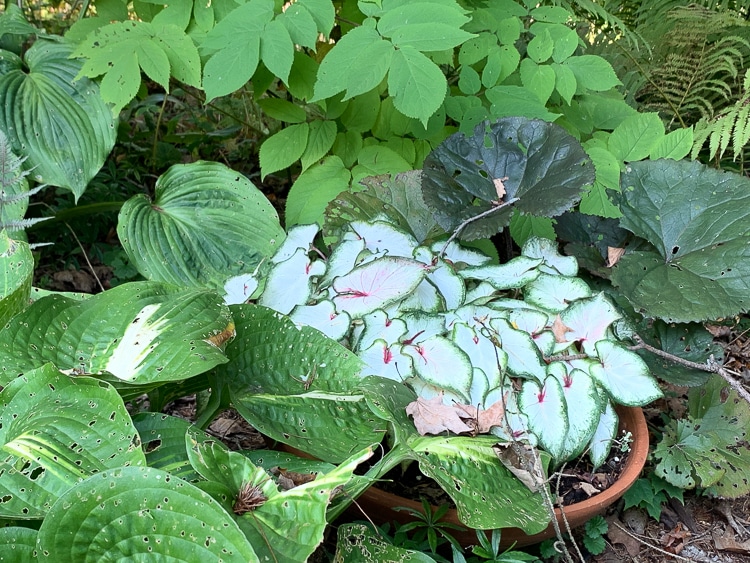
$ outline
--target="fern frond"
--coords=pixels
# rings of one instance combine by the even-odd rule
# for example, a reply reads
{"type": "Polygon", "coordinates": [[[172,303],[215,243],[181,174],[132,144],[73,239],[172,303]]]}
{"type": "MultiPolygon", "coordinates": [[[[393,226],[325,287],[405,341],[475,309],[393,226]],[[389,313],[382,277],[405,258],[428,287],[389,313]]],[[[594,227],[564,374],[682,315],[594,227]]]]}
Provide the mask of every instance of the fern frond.
{"type": "Polygon", "coordinates": [[[5,222],[2,226],[2,228],[8,231],[18,231],[23,230],[31,226],[44,221],[51,219],[53,217],[41,217],[37,218],[29,218],[18,220],[14,220],[5,222]]]}
{"type": "Polygon", "coordinates": [[[47,184],[43,184],[36,187],[25,192],[13,194],[9,193],[2,189],[0,189],[0,204],[10,204],[19,202],[28,199],[32,196],[49,186],[47,184]]]}

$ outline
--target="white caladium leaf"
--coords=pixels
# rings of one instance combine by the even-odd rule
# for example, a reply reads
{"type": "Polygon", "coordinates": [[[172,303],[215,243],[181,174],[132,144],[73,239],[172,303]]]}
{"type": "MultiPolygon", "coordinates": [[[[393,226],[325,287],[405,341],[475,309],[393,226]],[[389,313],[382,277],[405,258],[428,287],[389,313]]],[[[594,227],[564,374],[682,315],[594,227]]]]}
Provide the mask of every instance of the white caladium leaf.
{"type": "Polygon", "coordinates": [[[606,406],[600,417],[598,424],[589,444],[588,448],[589,456],[594,467],[597,468],[603,464],[606,460],[616,435],[619,422],[619,418],[612,404],[606,400],[606,406]]]}
{"type": "Polygon", "coordinates": [[[464,281],[450,264],[441,258],[435,257],[431,251],[425,247],[418,247],[414,253],[414,258],[430,266],[427,275],[427,280],[435,286],[441,294],[446,310],[451,310],[455,309],[463,304],[466,293],[466,285],[464,281]]]}
{"type": "Polygon", "coordinates": [[[223,297],[226,304],[229,305],[245,303],[249,300],[258,287],[259,283],[256,275],[247,273],[235,276],[227,280],[224,285],[224,293],[223,297]]]}
{"type": "Polygon", "coordinates": [[[551,274],[558,274],[566,276],[576,276],[578,272],[578,264],[576,258],[572,256],[564,256],[560,254],[557,249],[557,243],[549,239],[538,237],[532,237],[526,241],[522,249],[522,255],[531,258],[541,258],[545,262],[539,267],[540,271],[551,274]]]}
{"type": "Polygon", "coordinates": [[[460,322],[477,329],[487,326],[492,318],[503,317],[508,315],[504,313],[500,313],[492,308],[482,305],[477,305],[469,304],[461,307],[455,310],[446,313],[446,327],[450,330],[454,323],[460,322]]]}
{"type": "Polygon", "coordinates": [[[294,308],[289,317],[296,323],[313,327],[317,329],[333,340],[338,340],[344,337],[350,328],[351,319],[346,312],[337,313],[333,302],[328,300],[324,300],[314,305],[299,305],[294,308]]]}
{"type": "Polygon", "coordinates": [[[457,345],[447,338],[440,336],[433,336],[415,345],[408,345],[403,347],[403,352],[412,358],[415,372],[417,376],[426,382],[439,388],[452,391],[461,397],[461,403],[467,404],[469,400],[469,392],[473,375],[473,369],[470,359],[457,345]]]}
{"type": "Polygon", "coordinates": [[[285,314],[289,314],[295,306],[305,304],[310,297],[312,289],[312,278],[323,274],[325,270],[325,264],[321,261],[311,262],[306,249],[298,248],[290,258],[283,262],[275,264],[268,275],[265,288],[258,301],[259,304],[285,314]]]}
{"type": "Polygon", "coordinates": [[[488,282],[494,287],[499,290],[503,290],[519,288],[524,286],[535,279],[539,274],[537,267],[542,263],[542,259],[534,259],[523,256],[519,256],[504,264],[498,265],[487,265],[475,267],[471,267],[464,269],[459,272],[462,277],[466,279],[474,279],[488,282]]]}
{"type": "Polygon", "coordinates": [[[442,314],[430,313],[418,311],[412,311],[404,314],[400,317],[406,322],[407,331],[400,341],[405,344],[416,344],[433,336],[442,335],[446,332],[445,327],[445,320],[442,314]]]}
{"type": "Polygon", "coordinates": [[[565,334],[569,342],[580,342],[584,352],[590,355],[596,355],[594,344],[607,336],[607,330],[612,323],[623,316],[601,291],[592,298],[585,299],[574,302],[564,311],[560,315],[561,322],[569,329],[565,334]]]}
{"type": "Polygon", "coordinates": [[[320,278],[320,284],[324,286],[329,284],[337,277],[345,275],[352,271],[357,264],[359,256],[365,248],[365,244],[363,240],[358,238],[344,238],[335,248],[328,259],[326,273],[320,278]]]}
{"type": "Polygon", "coordinates": [[[411,357],[402,353],[401,346],[397,344],[389,345],[386,341],[378,339],[374,341],[370,347],[358,353],[359,358],[366,364],[361,372],[362,376],[373,375],[384,377],[401,382],[414,376],[414,372],[411,357]]]}
{"type": "Polygon", "coordinates": [[[533,337],[545,329],[549,320],[549,316],[545,313],[538,311],[527,309],[517,309],[509,311],[508,320],[513,327],[528,333],[533,337]]]}
{"type": "Polygon", "coordinates": [[[469,304],[473,303],[482,304],[493,298],[497,290],[490,284],[486,282],[480,282],[475,286],[467,290],[464,300],[464,303],[469,304]]]}
{"type": "Polygon", "coordinates": [[[522,331],[514,329],[506,319],[495,318],[490,321],[490,326],[496,333],[502,347],[508,357],[507,369],[515,376],[535,379],[541,383],[546,375],[546,368],[539,349],[529,335],[522,331]]]}
{"type": "Polygon", "coordinates": [[[536,435],[541,445],[557,460],[561,460],[569,425],[568,418],[568,411],[561,384],[555,376],[548,376],[541,386],[533,381],[524,381],[518,400],[520,409],[528,418],[529,429],[536,435]]]}
{"type": "Polygon", "coordinates": [[[442,256],[445,259],[455,264],[460,263],[470,266],[481,266],[489,263],[493,259],[481,252],[463,247],[454,241],[450,242],[446,248],[444,241],[439,241],[432,244],[431,249],[435,254],[440,254],[445,246],[445,250],[442,256]]]}
{"type": "Polygon", "coordinates": [[[296,253],[298,249],[302,249],[306,254],[310,249],[314,239],[320,229],[317,224],[311,224],[307,225],[294,225],[288,232],[285,240],[271,259],[275,263],[280,263],[289,259],[296,253]]]}
{"type": "Polygon", "coordinates": [[[479,333],[473,328],[464,323],[454,323],[451,338],[467,355],[475,368],[481,369],[488,383],[488,389],[500,386],[501,382],[501,377],[507,366],[508,357],[505,351],[497,347],[487,338],[479,333]]]}
{"type": "Polygon", "coordinates": [[[512,391],[511,387],[501,387],[490,391],[487,396],[487,404],[491,404],[503,398],[506,404],[505,415],[505,425],[493,427],[491,431],[492,434],[499,437],[505,441],[510,441],[517,440],[526,442],[535,448],[538,444],[538,439],[529,429],[529,424],[528,417],[520,411],[517,402],[517,398],[518,394],[512,391]]]}
{"type": "Polygon", "coordinates": [[[359,318],[370,312],[401,300],[412,292],[424,278],[426,272],[424,264],[409,258],[392,257],[383,257],[356,268],[349,273],[334,280],[332,287],[336,294],[333,301],[339,311],[346,311],[354,318],[359,318]]]}
{"type": "Polygon", "coordinates": [[[524,289],[524,299],[529,302],[553,313],[559,313],[566,309],[571,302],[583,298],[590,297],[592,293],[587,283],[579,278],[541,273],[538,278],[527,285],[524,289]]]}
{"type": "Polygon", "coordinates": [[[661,397],[662,393],[644,360],[637,354],[621,344],[606,340],[595,343],[596,353],[601,363],[592,364],[590,371],[591,375],[618,403],[629,406],[641,406],[661,397]]]}
{"type": "Polygon", "coordinates": [[[464,404],[467,398],[462,394],[450,389],[446,389],[432,384],[418,377],[414,377],[406,382],[411,386],[416,394],[421,398],[427,400],[433,399],[438,396],[442,397],[442,403],[447,406],[451,406],[457,403],[464,404]]]}
{"type": "Polygon", "coordinates": [[[490,388],[487,377],[480,368],[474,367],[473,370],[472,383],[469,392],[469,405],[485,408],[490,406],[490,403],[486,403],[485,400],[490,388]]]}
{"type": "Polygon", "coordinates": [[[383,221],[376,221],[372,222],[362,221],[354,221],[349,225],[353,232],[365,241],[366,248],[376,254],[385,254],[389,256],[407,257],[411,258],[418,245],[417,240],[410,234],[397,228],[391,224],[383,221]]]}
{"type": "Polygon", "coordinates": [[[391,318],[382,310],[376,310],[362,317],[364,328],[357,342],[357,348],[361,350],[367,349],[378,339],[385,341],[389,346],[393,344],[399,343],[400,339],[407,333],[407,324],[402,318],[391,318]]]}
{"type": "Polygon", "coordinates": [[[409,311],[414,311],[437,312],[444,309],[444,302],[436,287],[425,278],[417,287],[414,291],[398,303],[397,309],[399,316],[402,312],[409,311]]]}
{"type": "Polygon", "coordinates": [[[545,330],[534,335],[532,339],[544,357],[555,355],[556,342],[554,334],[550,330],[545,330]]]}
{"type": "Polygon", "coordinates": [[[561,362],[554,362],[548,366],[548,373],[561,383],[566,405],[575,409],[574,416],[568,416],[569,427],[563,450],[561,454],[561,459],[571,459],[579,455],[583,451],[593,435],[599,422],[604,403],[599,394],[599,389],[594,380],[586,373],[580,370],[574,369],[569,372],[561,362]]]}
{"type": "Polygon", "coordinates": [[[504,311],[523,310],[538,311],[547,314],[548,312],[541,308],[525,301],[509,298],[497,298],[487,304],[495,311],[504,311]]]}

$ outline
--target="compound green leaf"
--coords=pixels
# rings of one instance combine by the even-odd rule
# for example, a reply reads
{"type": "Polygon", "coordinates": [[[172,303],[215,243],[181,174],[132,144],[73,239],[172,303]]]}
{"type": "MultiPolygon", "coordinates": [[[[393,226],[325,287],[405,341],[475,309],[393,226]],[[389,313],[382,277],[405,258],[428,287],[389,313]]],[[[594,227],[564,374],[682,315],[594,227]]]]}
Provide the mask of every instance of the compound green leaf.
{"type": "Polygon", "coordinates": [[[555,74],[555,89],[567,104],[571,103],[572,99],[576,92],[577,88],[577,82],[574,73],[567,67],[557,63],[552,63],[551,67],[555,74]]]}
{"type": "Polygon", "coordinates": [[[651,151],[650,157],[653,161],[662,158],[670,158],[676,160],[680,160],[686,157],[692,149],[693,145],[693,129],[691,127],[672,131],[657,141],[651,151]]]}
{"type": "Polygon", "coordinates": [[[520,75],[523,86],[529,91],[535,94],[542,104],[546,104],[548,100],[555,88],[556,78],[556,73],[550,65],[544,64],[538,64],[527,58],[521,60],[520,69],[520,75]]]}
{"type": "Polygon", "coordinates": [[[332,121],[315,120],[309,123],[309,132],[306,146],[301,158],[303,172],[327,155],[333,144],[336,138],[337,130],[336,123],[332,121]]]}
{"type": "Polygon", "coordinates": [[[618,160],[627,162],[641,160],[647,157],[664,136],[665,129],[660,117],[657,113],[639,113],[623,120],[621,124],[617,126],[609,137],[608,148],[618,160]]]}
{"type": "Polygon", "coordinates": [[[373,89],[381,83],[391,65],[391,61],[395,50],[391,42],[384,40],[376,30],[366,26],[360,26],[353,29],[344,35],[324,58],[319,68],[314,93],[314,101],[330,97],[345,90],[345,100],[373,89]]]}
{"type": "Polygon", "coordinates": [[[541,32],[536,34],[527,45],[527,54],[533,62],[540,64],[545,62],[552,56],[554,45],[552,38],[548,29],[543,29],[541,32]]]}
{"type": "Polygon", "coordinates": [[[290,71],[293,63],[295,50],[294,43],[287,29],[281,22],[275,20],[270,22],[265,26],[260,42],[260,57],[268,70],[278,77],[287,84],[290,71]]]}
{"type": "Polygon", "coordinates": [[[25,54],[24,60],[7,51],[0,52],[0,129],[5,133],[16,155],[26,157],[23,165],[37,182],[63,187],[71,191],[77,199],[100,168],[115,142],[116,128],[112,113],[102,99],[97,85],[86,78],[75,80],[81,73],[82,62],[72,58],[72,46],[39,38],[25,54]]]}
{"type": "Polygon", "coordinates": [[[509,85],[500,85],[489,89],[485,93],[487,99],[491,102],[490,115],[495,118],[520,116],[535,119],[541,119],[551,122],[558,118],[561,114],[552,113],[540,101],[537,96],[529,96],[529,90],[521,86],[509,85]]]}
{"type": "Polygon", "coordinates": [[[408,117],[419,119],[425,127],[430,116],[434,114],[442,104],[447,92],[447,83],[444,75],[438,66],[426,56],[413,47],[405,46],[397,50],[393,55],[388,80],[389,93],[393,96],[395,108],[408,117]]]}
{"type": "Polygon", "coordinates": [[[376,176],[384,174],[394,174],[411,170],[412,166],[400,154],[385,146],[381,145],[367,145],[361,149],[358,155],[358,163],[352,170],[352,177],[353,181],[358,182],[370,176],[376,176]]]}
{"type": "Polygon", "coordinates": [[[288,5],[282,13],[277,16],[276,21],[280,22],[286,29],[294,44],[311,49],[315,47],[318,35],[315,21],[309,11],[304,7],[302,2],[295,2],[288,5]]]}
{"type": "Polygon", "coordinates": [[[288,123],[301,123],[305,121],[307,115],[304,109],[300,106],[289,101],[278,98],[263,98],[257,101],[257,102],[265,114],[276,120],[288,123]]]}
{"type": "Polygon", "coordinates": [[[223,345],[232,335],[232,320],[222,298],[216,293],[204,290],[182,289],[154,282],[135,282],[122,285],[82,301],[77,301],[59,296],[49,296],[38,300],[11,320],[8,329],[0,332],[0,355],[4,382],[18,373],[51,362],[59,368],[76,373],[95,374],[110,373],[120,381],[134,384],[182,380],[206,371],[227,360],[222,351],[223,345]]]}
{"type": "Polygon", "coordinates": [[[69,489],[52,508],[39,531],[38,550],[40,561],[52,561],[56,563],[77,563],[90,560],[112,561],[124,558],[137,561],[166,560],[185,563],[205,560],[244,563],[260,561],[252,547],[232,517],[209,495],[189,483],[158,469],[134,467],[122,467],[100,473],[69,489]]]}
{"type": "Polygon", "coordinates": [[[262,174],[262,179],[269,174],[287,168],[300,159],[304,152],[308,142],[308,137],[310,130],[310,125],[306,123],[301,123],[288,126],[265,140],[261,146],[259,155],[262,174]]]}
{"type": "Polygon", "coordinates": [[[114,467],[146,464],[139,438],[121,397],[111,385],[88,377],[72,377],[62,374],[49,363],[10,381],[0,394],[3,409],[0,413],[0,442],[3,455],[0,468],[3,478],[0,482],[0,516],[7,518],[42,519],[58,498],[78,482],[92,474],[114,467]]]}
{"type": "Polygon", "coordinates": [[[245,177],[219,163],[198,161],[190,164],[173,166],[157,180],[153,202],[143,195],[129,199],[121,209],[118,222],[118,235],[131,261],[145,278],[182,286],[222,288],[228,278],[244,273],[252,273],[263,260],[273,255],[285,238],[276,212],[262,193],[245,177]]]}
{"type": "Polygon", "coordinates": [[[611,64],[602,57],[595,55],[581,55],[579,56],[572,56],[563,61],[562,64],[566,65],[574,74],[582,94],[587,90],[596,91],[605,91],[620,84],[611,64]]]}
{"type": "Polygon", "coordinates": [[[287,200],[285,218],[287,228],[300,224],[323,223],[326,206],[339,194],[349,189],[351,174],[338,156],[332,156],[325,159],[319,164],[314,164],[299,176],[290,189],[287,200]]]}
{"type": "MultiPolygon", "coordinates": [[[[446,32],[443,26],[450,29],[458,29],[471,20],[465,15],[463,10],[454,2],[422,2],[418,1],[398,4],[388,9],[378,21],[377,29],[385,37],[391,37],[400,30],[408,29],[413,26],[430,25],[434,26],[431,34],[439,36],[446,32]]],[[[424,49],[427,50],[440,50],[454,47],[458,44],[436,49],[424,49]]],[[[472,35],[465,32],[467,39],[472,35]]]]}
{"type": "Polygon", "coordinates": [[[317,31],[324,35],[327,39],[335,23],[335,9],[333,3],[328,0],[299,0],[293,4],[299,5],[309,11],[310,15],[314,20],[317,27],[317,31]]]}
{"type": "Polygon", "coordinates": [[[620,221],[622,226],[654,245],[655,251],[643,251],[626,254],[613,270],[613,280],[637,309],[650,317],[662,318],[671,322],[702,321],[747,311],[750,306],[750,233],[747,226],[750,215],[750,180],[742,176],[721,172],[698,162],[666,160],[631,163],[623,176],[621,206],[624,216],[620,221]]]}

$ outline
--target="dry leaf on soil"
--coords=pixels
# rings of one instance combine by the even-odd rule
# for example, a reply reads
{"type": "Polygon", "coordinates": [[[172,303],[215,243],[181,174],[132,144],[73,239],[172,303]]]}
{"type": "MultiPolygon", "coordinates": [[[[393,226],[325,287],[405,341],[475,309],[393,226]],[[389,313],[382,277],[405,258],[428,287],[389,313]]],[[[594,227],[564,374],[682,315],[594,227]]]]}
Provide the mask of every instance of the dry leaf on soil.
{"type": "Polygon", "coordinates": [[[458,411],[453,407],[443,404],[443,393],[431,399],[426,399],[419,397],[413,402],[406,406],[406,413],[412,416],[417,430],[421,435],[432,434],[434,435],[441,434],[447,430],[457,434],[459,434],[473,431],[472,427],[468,426],[461,418],[458,411]]]}
{"type": "Polygon", "coordinates": [[[517,442],[504,442],[492,447],[502,464],[528,488],[533,492],[539,491],[544,485],[546,480],[542,469],[542,465],[538,450],[530,445],[524,444],[517,442]]]}

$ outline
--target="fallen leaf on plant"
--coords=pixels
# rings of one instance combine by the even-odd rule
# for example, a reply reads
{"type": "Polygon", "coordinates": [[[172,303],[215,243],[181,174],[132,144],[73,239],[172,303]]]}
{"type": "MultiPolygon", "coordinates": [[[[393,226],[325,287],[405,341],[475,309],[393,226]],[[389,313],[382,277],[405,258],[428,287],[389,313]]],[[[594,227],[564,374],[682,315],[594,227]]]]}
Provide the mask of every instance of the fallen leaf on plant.
{"type": "Polygon", "coordinates": [[[538,451],[531,446],[517,442],[506,442],[496,444],[493,449],[503,465],[525,485],[533,492],[539,491],[544,485],[546,481],[538,451]]]}
{"type": "Polygon", "coordinates": [[[280,467],[275,467],[270,470],[270,473],[276,477],[279,487],[283,490],[288,490],[315,480],[317,474],[311,473],[301,473],[287,470],[280,467]]]}
{"type": "Polygon", "coordinates": [[[625,252],[625,248],[607,247],[607,257],[606,266],[611,268],[618,262],[625,252]]]}
{"type": "Polygon", "coordinates": [[[569,327],[563,323],[559,314],[555,318],[551,328],[554,335],[556,343],[563,343],[568,342],[566,335],[567,332],[571,332],[574,330],[569,327]]]}
{"type": "Polygon", "coordinates": [[[476,427],[474,433],[479,434],[488,433],[492,427],[504,425],[505,403],[505,397],[491,405],[488,409],[483,409],[475,406],[456,403],[454,406],[459,412],[459,416],[463,419],[470,419],[469,425],[473,423],[476,427]]]}
{"type": "Polygon", "coordinates": [[[443,393],[431,399],[426,399],[419,397],[413,402],[406,406],[406,413],[412,416],[417,430],[421,435],[432,434],[434,435],[441,434],[447,430],[457,434],[469,432],[473,432],[473,428],[467,425],[459,415],[459,411],[454,407],[443,404],[443,393]]]}
{"type": "Polygon", "coordinates": [[[500,179],[493,179],[493,183],[497,194],[497,199],[495,203],[500,203],[506,194],[506,190],[504,186],[503,182],[509,178],[505,177],[500,179]]]}

